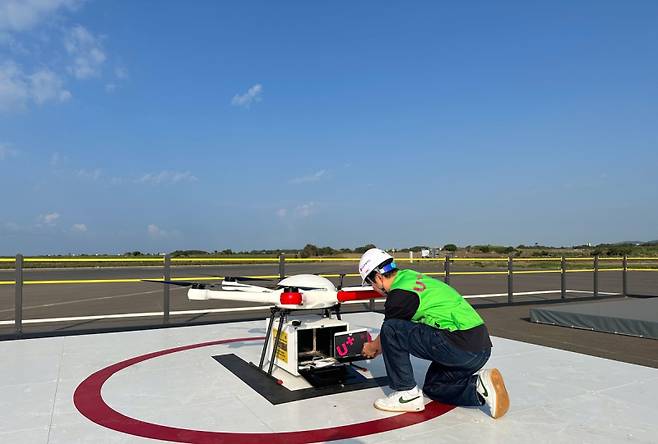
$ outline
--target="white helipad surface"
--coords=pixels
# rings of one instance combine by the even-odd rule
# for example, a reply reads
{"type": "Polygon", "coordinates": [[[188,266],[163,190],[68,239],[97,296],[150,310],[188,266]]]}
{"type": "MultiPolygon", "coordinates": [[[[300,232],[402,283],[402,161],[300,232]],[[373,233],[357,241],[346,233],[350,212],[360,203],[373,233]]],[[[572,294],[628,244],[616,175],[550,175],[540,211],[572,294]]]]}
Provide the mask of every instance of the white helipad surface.
{"type": "MultiPolygon", "coordinates": [[[[330,436],[341,436],[350,442],[451,442],[504,443],[581,442],[603,443],[634,442],[658,443],[658,370],[494,337],[494,349],[488,367],[495,366],[502,370],[511,398],[511,409],[505,417],[494,421],[478,408],[456,408],[439,415],[436,408],[428,408],[422,417],[379,412],[371,403],[387,389],[375,388],[281,404],[272,405],[213,359],[214,355],[234,353],[248,361],[257,361],[262,343],[258,338],[265,334],[263,321],[183,328],[0,342],[0,443],[89,443],[157,442],[150,436],[185,442],[244,442],[257,439],[263,442],[310,442],[330,436]],[[251,339],[207,345],[203,343],[242,338],[251,339]],[[82,415],[73,400],[77,388],[77,404],[87,416],[82,415]],[[175,352],[169,349],[197,344],[175,352]],[[91,422],[89,411],[101,424],[91,422]],[[127,363],[122,361],[142,356],[127,363]]],[[[382,315],[366,313],[343,316],[352,328],[367,327],[377,332],[382,315]]],[[[375,376],[385,375],[382,358],[364,363],[375,376]]],[[[427,364],[415,360],[416,378],[421,384],[427,364]]]]}

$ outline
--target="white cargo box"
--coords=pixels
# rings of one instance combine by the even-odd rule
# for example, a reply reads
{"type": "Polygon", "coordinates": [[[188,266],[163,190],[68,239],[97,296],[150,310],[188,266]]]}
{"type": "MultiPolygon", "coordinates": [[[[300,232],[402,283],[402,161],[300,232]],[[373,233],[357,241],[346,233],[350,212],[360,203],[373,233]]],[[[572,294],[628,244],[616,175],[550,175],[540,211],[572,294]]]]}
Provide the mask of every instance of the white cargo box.
{"type": "MultiPolygon", "coordinates": [[[[300,375],[299,366],[310,361],[333,357],[334,339],[334,333],[348,331],[349,326],[346,321],[314,315],[297,315],[291,314],[284,321],[282,331],[274,364],[280,368],[296,376],[300,375]]],[[[278,328],[278,319],[275,319],[268,342],[265,356],[266,368],[272,355],[272,351],[278,328]]],[[[265,325],[267,329],[269,320],[265,320],[265,325]]]]}

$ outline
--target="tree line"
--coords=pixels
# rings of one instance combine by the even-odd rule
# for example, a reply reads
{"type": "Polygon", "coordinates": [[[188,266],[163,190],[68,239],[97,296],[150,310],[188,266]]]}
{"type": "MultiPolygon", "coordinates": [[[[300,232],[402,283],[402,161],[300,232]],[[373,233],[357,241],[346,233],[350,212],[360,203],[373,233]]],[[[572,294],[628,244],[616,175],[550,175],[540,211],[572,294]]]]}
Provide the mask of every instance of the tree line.
{"type": "MultiPolygon", "coordinates": [[[[445,254],[454,253],[461,250],[467,253],[477,253],[507,255],[551,256],[556,254],[556,250],[563,250],[567,249],[580,250],[591,255],[620,256],[639,253],[650,253],[658,247],[658,240],[648,242],[626,242],[613,244],[607,243],[595,245],[578,245],[570,247],[554,247],[536,244],[532,245],[521,244],[515,247],[500,245],[470,245],[459,247],[453,243],[448,243],[439,248],[426,245],[415,245],[410,247],[390,249],[387,251],[406,253],[410,251],[417,252],[424,250],[433,250],[434,253],[441,252],[445,254]]],[[[369,249],[376,246],[372,244],[367,244],[354,248],[334,248],[330,246],[318,246],[308,243],[301,249],[260,249],[236,251],[228,249],[209,251],[196,249],[176,250],[171,253],[172,257],[187,257],[211,255],[227,256],[234,255],[277,256],[283,253],[287,256],[304,258],[333,256],[349,254],[362,254],[369,249]]],[[[124,256],[144,256],[152,254],[139,251],[124,252],[124,256]]]]}

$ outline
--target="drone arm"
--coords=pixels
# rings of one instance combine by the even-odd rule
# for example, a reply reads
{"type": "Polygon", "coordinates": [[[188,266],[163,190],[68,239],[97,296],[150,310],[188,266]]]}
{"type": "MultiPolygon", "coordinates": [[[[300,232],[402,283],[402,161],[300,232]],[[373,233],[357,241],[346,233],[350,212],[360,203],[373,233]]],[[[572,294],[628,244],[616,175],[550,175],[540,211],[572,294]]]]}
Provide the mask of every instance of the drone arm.
{"type": "Polygon", "coordinates": [[[337,292],[337,300],[342,303],[343,302],[359,300],[367,300],[385,297],[378,293],[374,290],[370,289],[360,289],[363,287],[346,288],[337,292]]]}
{"type": "Polygon", "coordinates": [[[248,302],[256,302],[270,304],[276,304],[280,303],[280,292],[247,291],[241,290],[220,290],[198,289],[191,288],[193,289],[188,290],[188,300],[222,300],[248,302]]]}
{"type": "Polygon", "coordinates": [[[207,300],[212,299],[229,301],[252,302],[271,304],[288,308],[295,308],[303,305],[303,300],[302,293],[293,291],[255,291],[233,290],[222,290],[200,289],[191,288],[188,292],[188,300],[207,300]]]}

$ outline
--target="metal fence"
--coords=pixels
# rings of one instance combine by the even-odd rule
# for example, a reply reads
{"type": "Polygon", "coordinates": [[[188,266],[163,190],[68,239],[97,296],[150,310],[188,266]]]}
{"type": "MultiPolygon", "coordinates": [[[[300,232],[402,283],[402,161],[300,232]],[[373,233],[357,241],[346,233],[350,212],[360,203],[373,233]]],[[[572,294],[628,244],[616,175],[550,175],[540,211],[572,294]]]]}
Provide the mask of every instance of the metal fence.
{"type": "MultiPolygon", "coordinates": [[[[449,284],[454,276],[470,276],[499,275],[507,279],[507,304],[513,304],[515,300],[515,276],[538,274],[560,274],[560,298],[565,299],[568,291],[566,281],[567,274],[588,272],[592,274],[591,293],[594,298],[600,297],[599,284],[599,273],[616,271],[622,274],[621,295],[628,296],[629,271],[658,272],[658,268],[628,266],[639,261],[645,263],[658,260],[652,257],[582,257],[572,258],[560,257],[517,258],[513,257],[460,258],[447,256],[440,258],[396,258],[396,262],[427,263],[435,263],[439,271],[429,271],[424,274],[440,277],[449,284]],[[457,271],[452,269],[458,263],[485,263],[493,263],[497,266],[495,271],[457,271]],[[527,270],[519,266],[542,262],[552,262],[560,265],[553,269],[527,270]],[[620,266],[601,266],[601,263],[617,262],[620,266]],[[583,264],[576,268],[569,268],[569,264],[583,264]]],[[[23,287],[28,285],[89,284],[130,283],[141,282],[143,278],[52,280],[24,280],[24,271],[28,263],[65,263],[69,262],[84,263],[161,263],[162,278],[166,280],[179,281],[193,281],[218,280],[220,276],[198,276],[172,277],[172,269],[175,264],[244,263],[269,263],[278,268],[278,274],[248,276],[259,278],[281,279],[286,277],[286,264],[309,262],[321,263],[342,262],[357,262],[359,258],[288,258],[283,255],[273,258],[193,258],[164,256],[160,258],[96,258],[92,257],[60,258],[24,257],[19,254],[14,258],[0,258],[0,262],[14,263],[14,280],[0,280],[0,285],[14,285],[14,334],[20,338],[23,333],[23,287]]],[[[171,308],[170,286],[163,284],[162,295],[162,325],[170,324],[171,308]]],[[[356,273],[319,274],[329,278],[338,278],[342,281],[346,277],[359,277],[356,273]]],[[[369,309],[374,310],[374,301],[370,301],[369,309]]]]}

